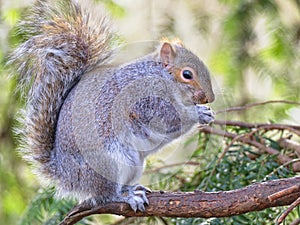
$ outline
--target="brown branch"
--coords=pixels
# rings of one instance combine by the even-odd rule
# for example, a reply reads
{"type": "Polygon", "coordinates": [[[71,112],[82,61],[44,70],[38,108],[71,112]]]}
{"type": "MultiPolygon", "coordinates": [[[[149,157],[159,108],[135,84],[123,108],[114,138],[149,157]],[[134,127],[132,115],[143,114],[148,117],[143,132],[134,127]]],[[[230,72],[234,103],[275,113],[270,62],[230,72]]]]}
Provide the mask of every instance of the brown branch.
{"type": "Polygon", "coordinates": [[[291,223],[289,224],[292,225],[296,225],[300,224],[300,218],[299,218],[295,220],[291,223]]]}
{"type": "Polygon", "coordinates": [[[61,225],[70,225],[75,223],[87,216],[94,214],[115,214],[130,217],[160,216],[167,217],[183,217],[187,218],[196,217],[208,218],[213,217],[226,217],[241,214],[252,211],[257,211],[272,207],[279,206],[288,205],[294,202],[299,197],[300,193],[299,189],[296,190],[290,187],[300,184],[300,177],[296,177],[292,178],[282,179],[260,183],[256,183],[240,189],[230,191],[210,192],[203,192],[199,191],[183,193],[184,192],[166,192],[158,191],[147,194],[150,203],[145,212],[133,212],[126,203],[111,203],[95,208],[89,208],[83,205],[76,206],[60,224],[61,225]],[[282,196],[282,190],[288,190],[293,189],[293,192],[289,191],[286,195],[282,196]],[[270,200],[270,196],[275,196],[278,192],[280,193],[277,198],[270,200]]]}
{"type": "Polygon", "coordinates": [[[286,189],[280,191],[269,196],[268,195],[268,199],[271,201],[274,201],[275,200],[283,197],[290,194],[300,191],[300,187],[298,183],[297,185],[292,186],[286,189]]]}
{"type": "Polygon", "coordinates": [[[294,201],[281,216],[278,218],[277,223],[280,224],[281,224],[290,212],[296,207],[300,204],[300,197],[294,201]]]}
{"type": "Polygon", "coordinates": [[[217,114],[222,113],[237,111],[243,111],[253,107],[260,106],[268,104],[281,103],[285,104],[300,105],[300,103],[298,102],[283,100],[271,100],[269,101],[261,102],[257,103],[247,104],[243,106],[238,106],[222,110],[216,112],[217,114]]]}
{"type": "Polygon", "coordinates": [[[215,119],[214,124],[218,125],[229,126],[233,126],[247,128],[251,129],[256,128],[260,128],[262,127],[267,130],[267,129],[271,130],[273,129],[284,130],[288,130],[293,133],[298,134],[296,135],[300,136],[300,131],[299,133],[300,127],[300,126],[294,125],[277,124],[259,123],[250,123],[238,121],[230,121],[220,120],[216,120],[215,119]]]}
{"type": "MultiPolygon", "coordinates": [[[[289,162],[293,159],[289,157],[270,147],[268,147],[258,142],[247,137],[247,134],[243,135],[245,136],[240,136],[236,134],[226,131],[210,127],[201,127],[201,132],[213,134],[225,137],[232,139],[235,139],[240,142],[250,145],[271,155],[276,155],[277,159],[280,164],[284,164],[289,162]]],[[[300,171],[300,162],[297,162],[293,163],[292,168],[294,172],[300,171]]]]}
{"type": "Polygon", "coordinates": [[[294,151],[299,157],[300,153],[300,144],[297,143],[291,140],[284,138],[282,138],[278,140],[278,142],[279,146],[285,149],[290,149],[294,151]]]}

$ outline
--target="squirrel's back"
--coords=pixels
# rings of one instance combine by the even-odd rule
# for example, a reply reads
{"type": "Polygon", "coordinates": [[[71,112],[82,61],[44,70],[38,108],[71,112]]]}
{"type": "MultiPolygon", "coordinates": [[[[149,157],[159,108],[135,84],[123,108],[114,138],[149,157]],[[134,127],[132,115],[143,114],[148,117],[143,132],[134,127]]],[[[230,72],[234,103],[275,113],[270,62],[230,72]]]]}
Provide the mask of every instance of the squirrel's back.
{"type": "Polygon", "coordinates": [[[134,185],[142,174],[145,157],[161,148],[168,143],[186,133],[196,124],[208,124],[213,121],[214,114],[207,106],[199,105],[214,101],[214,96],[209,73],[203,62],[180,42],[166,40],[152,53],[130,63],[117,66],[108,65],[107,61],[111,55],[112,34],[105,17],[97,18],[99,11],[94,15],[90,15],[91,8],[85,10],[71,0],[38,0],[26,21],[22,21],[20,28],[28,32],[28,39],[13,52],[10,62],[14,64],[20,76],[20,88],[30,87],[23,116],[21,132],[23,139],[21,153],[36,169],[42,179],[50,180],[60,195],[70,194],[78,199],[94,206],[108,202],[127,202],[133,210],[145,211],[144,204],[149,204],[146,194],[147,188],[140,185],[134,185]]]}
{"type": "Polygon", "coordinates": [[[59,111],[67,95],[72,88],[79,80],[84,73],[105,62],[109,59],[112,53],[110,46],[111,45],[112,35],[108,21],[105,16],[92,15],[83,8],[72,1],[68,0],[64,1],[46,1],[38,0],[26,18],[20,22],[19,28],[21,33],[25,33],[27,40],[18,47],[12,54],[9,63],[14,65],[17,70],[19,82],[19,88],[24,89],[29,86],[29,89],[26,101],[26,107],[20,120],[22,125],[19,131],[22,137],[20,152],[36,169],[36,173],[42,173],[44,178],[52,174],[49,164],[53,147],[54,149],[55,134],[59,111]]]}

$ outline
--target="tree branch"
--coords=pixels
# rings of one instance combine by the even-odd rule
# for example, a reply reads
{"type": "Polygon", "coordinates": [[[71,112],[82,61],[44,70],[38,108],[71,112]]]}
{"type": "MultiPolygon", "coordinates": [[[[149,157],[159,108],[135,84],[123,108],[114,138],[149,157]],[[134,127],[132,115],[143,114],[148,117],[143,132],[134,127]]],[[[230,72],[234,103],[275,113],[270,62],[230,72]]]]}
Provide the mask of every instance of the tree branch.
{"type": "Polygon", "coordinates": [[[254,103],[247,104],[243,106],[238,106],[222,110],[216,112],[217,114],[222,113],[224,113],[236,111],[243,111],[253,107],[262,106],[262,105],[278,103],[284,104],[299,105],[300,105],[300,103],[298,102],[283,100],[269,100],[269,101],[254,103]]]}
{"type": "MultiPolygon", "coordinates": [[[[221,136],[241,142],[257,148],[258,149],[263,151],[271,155],[276,155],[277,159],[280,164],[285,164],[291,162],[292,162],[292,158],[289,157],[270,147],[268,147],[252,138],[250,138],[250,134],[239,135],[222,130],[207,126],[205,127],[201,127],[201,132],[217,135],[221,136]]],[[[292,168],[294,172],[296,172],[300,171],[300,162],[296,162],[292,164],[292,168]]],[[[274,129],[278,129],[276,124],[274,125],[274,129]]],[[[261,127],[259,128],[266,129],[266,128],[265,127],[261,127]]],[[[270,129],[269,126],[267,129],[270,129]]]]}
{"type": "Polygon", "coordinates": [[[300,177],[296,177],[292,178],[282,179],[260,183],[256,183],[240,189],[230,191],[212,192],[205,192],[199,191],[183,193],[184,192],[169,192],[157,191],[147,194],[150,203],[145,212],[133,212],[126,203],[110,203],[99,207],[91,208],[81,204],[75,207],[59,225],[71,225],[85,217],[94,214],[113,214],[122,215],[128,217],[141,217],[152,216],[175,217],[200,217],[204,218],[217,217],[226,217],[241,214],[252,211],[257,211],[272,207],[279,206],[288,205],[297,200],[300,195],[300,189],[292,186],[298,186],[300,182],[300,177]],[[286,189],[286,195],[284,193],[286,189]]]}
{"type": "MultiPolygon", "coordinates": [[[[228,191],[212,192],[205,192],[199,191],[183,193],[184,192],[170,192],[158,191],[147,194],[150,204],[146,208],[146,212],[139,212],[135,213],[126,203],[111,203],[97,207],[92,208],[83,202],[70,211],[60,225],[71,225],[87,216],[95,214],[113,214],[122,215],[126,217],[144,217],[148,216],[171,217],[200,217],[204,218],[217,217],[226,217],[241,214],[252,211],[257,211],[272,207],[293,204],[280,219],[283,220],[288,213],[295,205],[299,204],[300,188],[300,177],[283,179],[261,183],[256,183],[247,187],[240,189],[228,191]]],[[[286,155],[266,144],[263,138],[260,138],[260,133],[274,130],[287,131],[291,133],[300,137],[300,126],[293,126],[281,124],[255,124],[236,121],[224,121],[216,120],[215,124],[221,127],[226,126],[249,128],[251,132],[239,134],[225,130],[206,126],[200,128],[201,132],[215,135],[219,135],[231,140],[230,144],[225,148],[219,160],[220,161],[231,145],[235,142],[242,142],[271,155],[276,155],[277,161],[284,166],[291,164],[294,171],[300,171],[300,162],[286,155]]],[[[293,149],[294,151],[298,150],[299,145],[283,138],[278,143],[284,148],[293,149]]],[[[246,105],[250,107],[269,103],[268,101],[260,104],[246,105]]],[[[191,165],[198,164],[197,162],[190,162],[191,165]]],[[[172,164],[167,166],[176,166],[179,164],[172,164]]]]}
{"type": "Polygon", "coordinates": [[[294,125],[277,124],[263,123],[250,123],[239,121],[231,121],[219,120],[215,120],[214,123],[215,124],[217,125],[230,126],[240,127],[252,129],[254,128],[257,129],[259,128],[267,130],[275,130],[273,129],[282,130],[287,130],[291,132],[296,134],[296,135],[300,136],[300,131],[299,133],[300,127],[300,126],[294,125]]]}

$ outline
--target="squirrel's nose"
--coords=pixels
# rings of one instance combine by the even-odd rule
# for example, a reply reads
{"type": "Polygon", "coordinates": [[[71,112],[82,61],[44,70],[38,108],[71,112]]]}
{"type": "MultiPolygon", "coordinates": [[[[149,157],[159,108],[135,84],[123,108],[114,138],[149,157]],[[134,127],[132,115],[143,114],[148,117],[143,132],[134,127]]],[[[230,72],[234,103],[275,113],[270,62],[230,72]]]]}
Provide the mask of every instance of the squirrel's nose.
{"type": "Polygon", "coordinates": [[[206,95],[204,91],[200,89],[200,90],[195,91],[193,97],[193,99],[194,103],[199,104],[205,104],[210,102],[206,95]]]}
{"type": "Polygon", "coordinates": [[[195,91],[193,96],[193,100],[195,104],[205,104],[213,102],[215,98],[213,93],[208,94],[206,93],[201,89],[195,91]]]}

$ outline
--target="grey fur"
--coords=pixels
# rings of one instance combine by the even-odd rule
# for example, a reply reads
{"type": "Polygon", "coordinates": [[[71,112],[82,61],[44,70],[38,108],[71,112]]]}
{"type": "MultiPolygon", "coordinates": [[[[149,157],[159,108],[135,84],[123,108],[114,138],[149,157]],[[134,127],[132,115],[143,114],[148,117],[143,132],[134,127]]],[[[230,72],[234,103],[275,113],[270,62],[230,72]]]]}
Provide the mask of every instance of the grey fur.
{"type": "Polygon", "coordinates": [[[195,97],[196,90],[191,86],[178,80],[171,70],[161,62],[159,53],[156,52],[136,61],[117,67],[108,67],[107,60],[113,55],[110,46],[112,37],[107,20],[103,17],[92,23],[89,14],[73,1],[67,0],[54,3],[40,0],[36,4],[27,20],[22,23],[23,28],[29,31],[29,39],[19,46],[12,55],[10,63],[14,64],[20,76],[20,87],[30,86],[25,110],[21,121],[23,126],[20,130],[23,137],[21,151],[25,159],[31,163],[41,178],[56,186],[58,195],[63,196],[70,195],[82,201],[86,200],[93,204],[100,204],[116,201],[126,202],[135,210],[144,211],[144,204],[149,204],[145,194],[147,189],[140,185],[134,185],[142,174],[145,157],[187,132],[197,123],[207,124],[213,121],[213,113],[208,107],[196,105],[194,99],[214,99],[208,71],[202,62],[193,54],[181,46],[173,46],[177,49],[173,69],[182,68],[186,66],[194,67],[203,86],[201,90],[197,90],[199,94],[195,97]]]}

